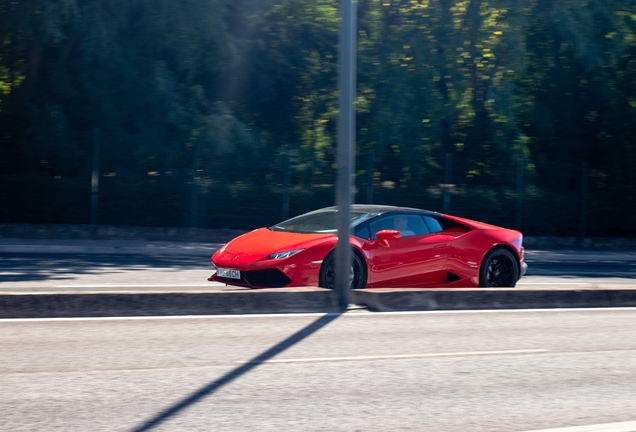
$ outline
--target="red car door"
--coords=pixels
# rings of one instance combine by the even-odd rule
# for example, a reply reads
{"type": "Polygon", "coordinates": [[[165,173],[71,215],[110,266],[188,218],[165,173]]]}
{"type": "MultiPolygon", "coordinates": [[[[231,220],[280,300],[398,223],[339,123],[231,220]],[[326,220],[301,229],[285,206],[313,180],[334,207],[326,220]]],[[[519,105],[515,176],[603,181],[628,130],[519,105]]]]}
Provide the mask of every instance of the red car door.
{"type": "Polygon", "coordinates": [[[366,241],[363,247],[368,258],[369,268],[368,286],[402,286],[407,285],[414,286],[431,284],[444,277],[441,270],[448,256],[451,238],[441,233],[431,233],[420,215],[392,215],[371,223],[370,228],[374,238],[366,241]],[[398,230],[403,234],[399,239],[387,240],[378,240],[374,237],[376,232],[387,229],[398,230]]]}

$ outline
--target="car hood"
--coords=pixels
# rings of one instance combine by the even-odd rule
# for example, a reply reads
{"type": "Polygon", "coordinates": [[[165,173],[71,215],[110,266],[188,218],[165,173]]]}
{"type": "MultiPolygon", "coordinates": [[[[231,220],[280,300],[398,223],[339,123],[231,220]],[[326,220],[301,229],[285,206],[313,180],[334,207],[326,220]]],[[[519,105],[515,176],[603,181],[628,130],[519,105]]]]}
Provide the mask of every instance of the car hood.
{"type": "Polygon", "coordinates": [[[336,234],[310,234],[279,231],[273,231],[266,228],[261,228],[239,236],[232,240],[212,256],[213,261],[218,265],[245,265],[262,259],[267,257],[273,253],[305,248],[305,249],[330,238],[335,238],[336,234]]]}

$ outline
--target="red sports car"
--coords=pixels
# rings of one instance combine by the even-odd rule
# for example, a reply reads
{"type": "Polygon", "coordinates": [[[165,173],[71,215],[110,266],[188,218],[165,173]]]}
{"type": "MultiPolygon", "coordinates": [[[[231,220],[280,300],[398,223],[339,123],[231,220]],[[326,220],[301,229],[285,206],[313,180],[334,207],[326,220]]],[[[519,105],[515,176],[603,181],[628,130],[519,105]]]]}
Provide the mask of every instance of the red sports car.
{"type": "MultiPolygon", "coordinates": [[[[354,254],[350,280],[352,288],[426,287],[513,287],[527,269],[520,232],[466,219],[418,209],[375,205],[353,205],[351,209],[351,232],[350,243],[354,254]]],[[[335,249],[337,242],[336,207],[329,207],[298,216],[270,227],[257,229],[235,238],[218,250],[211,258],[217,271],[208,280],[244,287],[261,288],[296,286],[317,286],[333,288],[335,283],[335,249]]]]}

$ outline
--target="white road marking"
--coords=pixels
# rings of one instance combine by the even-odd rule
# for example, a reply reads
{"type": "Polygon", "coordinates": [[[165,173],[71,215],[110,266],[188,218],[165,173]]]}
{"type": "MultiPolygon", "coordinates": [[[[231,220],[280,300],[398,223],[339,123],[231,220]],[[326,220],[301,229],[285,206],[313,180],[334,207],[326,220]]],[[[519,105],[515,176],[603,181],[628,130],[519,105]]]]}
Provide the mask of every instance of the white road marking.
{"type": "MultiPolygon", "coordinates": [[[[136,320],[169,320],[192,319],[196,320],[209,319],[237,319],[270,318],[311,317],[319,317],[327,315],[341,315],[332,311],[331,313],[290,313],[268,314],[247,314],[225,315],[178,315],[156,316],[124,316],[102,317],[79,317],[57,318],[4,318],[0,319],[0,323],[31,322],[66,321],[113,321],[136,320]]],[[[581,308],[523,309],[479,310],[437,311],[414,311],[392,312],[365,312],[355,311],[351,313],[340,314],[344,317],[376,317],[398,315],[410,315],[465,314],[500,313],[568,312],[596,312],[619,311],[636,311],[636,307],[612,308],[581,308]]]]}
{"type": "MultiPolygon", "coordinates": [[[[141,265],[135,266],[135,265],[123,267],[109,264],[104,264],[99,267],[90,267],[91,270],[102,270],[106,271],[115,270],[156,270],[185,271],[189,272],[194,271],[214,271],[213,267],[202,269],[203,268],[189,269],[182,269],[177,266],[173,267],[152,267],[148,265],[141,265]]],[[[20,266],[12,268],[21,272],[30,271],[36,271],[49,272],[53,270],[51,268],[39,266],[27,267],[25,266],[21,267],[20,266]]],[[[62,271],[73,272],[83,269],[82,268],[60,267],[56,267],[54,271],[58,272],[62,271]]]]}
{"type": "Polygon", "coordinates": [[[516,286],[517,288],[529,285],[556,285],[554,286],[563,285],[594,285],[593,281],[588,283],[574,282],[570,282],[566,281],[562,282],[553,282],[548,283],[544,282],[527,282],[523,281],[525,282],[519,282],[516,286]]]}
{"type": "Polygon", "coordinates": [[[636,432],[636,421],[629,421],[627,422],[621,422],[600,424],[590,425],[548,429],[525,431],[524,432],[636,432]]]}
{"type": "Polygon", "coordinates": [[[550,352],[546,349],[528,349],[524,350],[485,351],[442,353],[408,354],[402,355],[387,355],[365,356],[339,357],[310,358],[290,359],[279,359],[256,362],[248,361],[236,361],[241,364],[250,363],[298,363],[321,362],[346,361],[375,360],[406,359],[419,358],[442,357],[471,356],[503,355],[512,354],[520,354],[539,353],[550,352]]]}
{"type": "Polygon", "coordinates": [[[145,287],[143,288],[152,287],[204,287],[219,286],[211,282],[203,284],[136,284],[132,285],[116,284],[82,285],[62,285],[54,286],[54,288],[64,288],[68,289],[73,288],[126,288],[145,287]]]}

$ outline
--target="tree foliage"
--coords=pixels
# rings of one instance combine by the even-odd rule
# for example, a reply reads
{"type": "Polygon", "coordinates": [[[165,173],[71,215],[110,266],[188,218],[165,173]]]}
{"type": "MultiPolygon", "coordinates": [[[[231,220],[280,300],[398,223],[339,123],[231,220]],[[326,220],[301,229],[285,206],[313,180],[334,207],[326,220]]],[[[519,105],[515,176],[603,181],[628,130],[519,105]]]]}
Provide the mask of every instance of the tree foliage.
{"type": "MultiPolygon", "coordinates": [[[[145,181],[149,172],[182,178],[183,194],[189,194],[195,176],[202,191],[223,187],[232,193],[268,185],[308,191],[310,187],[334,183],[336,138],[339,4],[336,0],[105,0],[0,0],[0,175],[82,177],[90,170],[95,129],[102,131],[102,171],[145,181]]],[[[636,106],[636,2],[630,0],[358,0],[357,123],[357,182],[360,202],[386,184],[422,197],[435,195],[437,184],[444,182],[445,156],[454,155],[453,184],[481,190],[503,210],[501,197],[514,192],[520,161],[528,195],[540,201],[565,183],[580,181],[576,169],[570,179],[554,174],[556,164],[589,165],[591,192],[618,191],[634,208],[636,176],[635,114],[636,106]]]]}

